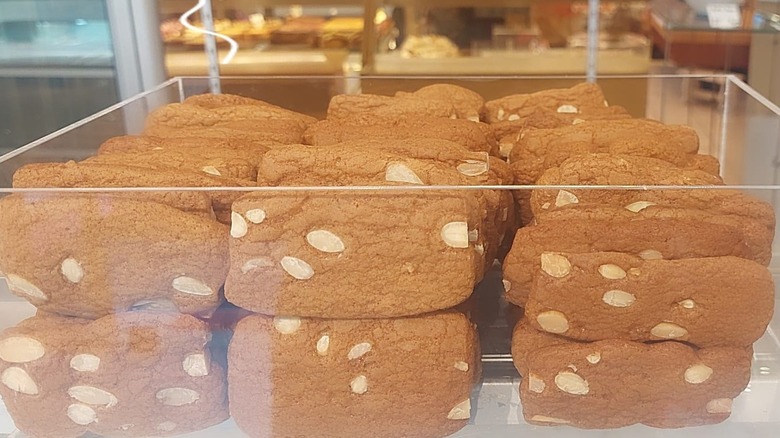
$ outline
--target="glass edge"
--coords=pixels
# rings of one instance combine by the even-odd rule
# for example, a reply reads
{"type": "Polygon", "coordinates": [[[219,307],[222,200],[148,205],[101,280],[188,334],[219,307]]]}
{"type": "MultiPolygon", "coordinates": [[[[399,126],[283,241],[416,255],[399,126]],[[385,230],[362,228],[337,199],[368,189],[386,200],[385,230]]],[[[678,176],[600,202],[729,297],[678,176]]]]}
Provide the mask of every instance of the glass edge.
{"type": "Polygon", "coordinates": [[[53,132],[5,154],[0,157],[0,164],[8,160],[56,138],[60,136],[83,126],[97,119],[127,106],[148,96],[161,91],[180,81],[178,78],[172,78],[148,90],[121,101],[104,109],[53,132]]]}
{"type": "Polygon", "coordinates": [[[382,186],[362,185],[360,186],[275,186],[227,187],[113,187],[91,188],[0,188],[0,194],[69,193],[128,193],[181,191],[186,192],[321,192],[329,191],[346,192],[400,192],[463,191],[486,190],[515,191],[548,190],[619,190],[642,191],[679,190],[693,191],[700,190],[780,190],[780,185],[697,185],[693,186],[671,185],[434,185],[382,186]]]}

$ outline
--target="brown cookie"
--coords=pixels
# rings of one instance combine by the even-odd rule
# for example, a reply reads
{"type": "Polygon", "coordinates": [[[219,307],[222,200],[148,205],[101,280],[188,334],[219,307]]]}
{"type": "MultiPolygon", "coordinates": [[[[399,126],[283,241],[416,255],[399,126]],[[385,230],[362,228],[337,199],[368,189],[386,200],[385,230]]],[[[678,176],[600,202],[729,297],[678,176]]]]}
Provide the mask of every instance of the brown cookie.
{"type": "Polygon", "coordinates": [[[423,87],[414,92],[397,92],[395,96],[400,97],[412,96],[423,99],[438,100],[452,104],[456,112],[457,118],[462,119],[466,119],[475,122],[479,122],[485,101],[481,95],[467,88],[449,84],[435,84],[423,87]]]}
{"type": "Polygon", "coordinates": [[[178,138],[166,138],[143,136],[121,136],[112,138],[100,145],[97,155],[110,154],[135,153],[149,150],[189,152],[201,157],[212,159],[217,158],[239,158],[256,165],[262,156],[269,148],[268,144],[254,142],[246,139],[236,138],[221,139],[192,137],[178,138]]]}
{"type": "Polygon", "coordinates": [[[733,346],[740,347],[750,345],[762,336],[771,319],[774,305],[774,286],[771,274],[764,266],[749,260],[729,256],[672,260],[644,260],[639,257],[620,253],[589,253],[583,254],[543,253],[541,270],[535,273],[530,295],[525,307],[526,319],[538,330],[559,334],[576,340],[589,341],[620,339],[636,341],[654,341],[671,339],[690,343],[700,347],[733,346]],[[562,277],[565,271],[558,268],[567,265],[569,273],[562,277]]]}
{"type": "Polygon", "coordinates": [[[672,428],[718,423],[723,421],[729,416],[733,399],[745,389],[750,379],[752,349],[741,347],[717,347],[698,349],[674,341],[649,344],[620,340],[606,340],[588,343],[578,343],[537,331],[521,321],[513,333],[513,357],[520,373],[524,376],[520,389],[523,416],[529,423],[539,425],[566,425],[589,429],[617,428],[639,423],[655,427],[672,428]]]}
{"type": "Polygon", "coordinates": [[[183,102],[183,104],[214,110],[225,108],[244,107],[253,107],[255,112],[252,118],[269,119],[289,119],[298,120],[307,125],[316,122],[316,118],[300,113],[260,100],[232,94],[214,94],[206,93],[188,97],[183,102]]]}
{"type": "Polygon", "coordinates": [[[466,300],[472,292],[484,260],[469,241],[469,231],[476,227],[466,199],[461,196],[439,192],[370,192],[262,193],[248,195],[235,202],[230,244],[231,266],[225,288],[226,299],[239,306],[262,314],[334,318],[378,318],[411,315],[449,308],[466,300]]]}
{"type": "Polygon", "coordinates": [[[330,101],[327,113],[327,120],[355,123],[377,121],[382,123],[402,117],[418,117],[457,118],[457,111],[451,103],[439,100],[425,99],[413,96],[395,97],[367,94],[360,94],[356,95],[336,95],[330,101]]]}
{"type": "MultiPolygon", "coordinates": [[[[697,209],[714,213],[741,216],[760,222],[773,232],[775,228],[775,218],[773,207],[768,203],[738,191],[723,188],[703,189],[650,189],[646,190],[584,189],[538,189],[532,191],[530,202],[532,214],[536,215],[561,208],[600,205],[622,206],[631,211],[639,211],[656,205],[697,209]]],[[[600,154],[572,157],[558,167],[547,170],[536,182],[540,185],[565,185],[578,186],[582,185],[615,186],[623,185],[632,186],[654,185],[665,186],[700,186],[723,185],[720,178],[699,170],[678,169],[657,160],[636,157],[600,154]]]]}
{"type": "Polygon", "coordinates": [[[171,303],[183,313],[208,314],[218,306],[221,300],[219,291],[227,274],[228,264],[228,230],[224,225],[156,202],[141,201],[103,194],[21,193],[8,196],[0,200],[0,270],[5,274],[12,292],[26,299],[43,311],[86,318],[95,318],[157,301],[171,303]]]}
{"type": "Polygon", "coordinates": [[[478,344],[474,328],[465,316],[455,313],[441,313],[413,318],[364,320],[327,320],[249,316],[239,323],[229,349],[230,411],[238,426],[250,437],[268,437],[271,430],[276,438],[318,437],[327,438],[366,436],[380,438],[413,437],[446,437],[467,425],[471,413],[470,392],[478,372],[478,344]]]}
{"type": "Polygon", "coordinates": [[[28,436],[41,437],[79,437],[89,432],[101,436],[133,437],[178,435],[203,429],[228,419],[226,371],[219,363],[213,362],[207,345],[211,337],[207,325],[193,317],[176,313],[131,312],[107,316],[93,321],[44,314],[40,314],[0,333],[0,392],[17,428],[28,436]]]}
{"type": "Polygon", "coordinates": [[[697,154],[699,143],[698,135],[692,128],[680,125],[665,125],[657,122],[638,119],[599,121],[588,122],[566,128],[527,130],[508,156],[514,171],[517,184],[533,184],[546,170],[560,165],[569,158],[577,155],[599,153],[653,158],[664,161],[681,168],[692,167],[692,157],[697,154]]]}
{"type": "Polygon", "coordinates": [[[516,94],[485,102],[485,119],[489,124],[504,121],[521,121],[526,118],[533,117],[540,112],[548,112],[553,111],[558,114],[569,114],[574,115],[602,111],[609,106],[599,85],[590,83],[580,83],[570,88],[562,89],[551,89],[528,94],[516,94]]]}
{"type": "MultiPolygon", "coordinates": [[[[13,188],[104,188],[127,187],[187,187],[193,174],[176,172],[167,169],[159,170],[122,165],[96,164],[83,164],[70,161],[66,163],[33,163],[21,167],[13,174],[13,188]]],[[[146,192],[129,190],[125,192],[113,192],[112,196],[126,197],[139,200],[147,200],[165,204],[183,211],[211,218],[215,217],[211,199],[205,192],[187,191],[156,191],[146,192]]]]}
{"type": "MultiPolygon", "coordinates": [[[[119,164],[99,164],[91,161],[86,163],[37,163],[24,166],[16,171],[13,182],[15,188],[57,187],[70,188],[164,187],[201,187],[205,188],[226,187],[248,187],[256,184],[245,180],[213,176],[204,172],[172,171],[167,168],[155,169],[119,164]]],[[[233,201],[244,194],[237,191],[182,191],[170,190],[138,191],[129,190],[118,192],[112,192],[112,196],[159,202],[186,211],[210,217],[214,215],[222,223],[230,223],[230,212],[233,201]]]]}
{"type": "Polygon", "coordinates": [[[540,109],[523,119],[509,120],[491,123],[495,138],[499,142],[500,156],[508,157],[511,151],[524,135],[526,131],[537,129],[547,129],[568,127],[592,120],[616,120],[631,119],[632,117],[625,108],[618,106],[611,106],[604,108],[592,109],[585,113],[557,113],[557,111],[546,109],[540,109]]]}
{"type": "Polygon", "coordinates": [[[456,120],[428,117],[416,118],[402,117],[404,118],[390,120],[385,123],[377,121],[370,124],[360,124],[349,121],[340,121],[326,120],[318,122],[309,127],[302,138],[305,144],[321,146],[351,141],[357,141],[370,139],[393,140],[403,140],[427,138],[433,138],[452,141],[471,151],[496,153],[496,143],[491,134],[489,125],[462,120],[456,120]]]}
{"type": "Polygon", "coordinates": [[[256,165],[241,158],[224,156],[216,157],[199,155],[195,151],[187,150],[161,149],[159,150],[152,149],[128,153],[103,154],[87,158],[84,163],[124,165],[154,169],[165,169],[182,170],[222,177],[252,181],[256,181],[257,173],[256,165]]]}
{"type": "Polygon", "coordinates": [[[637,255],[645,259],[673,260],[691,258],[734,256],[752,260],[766,266],[771,258],[772,235],[762,224],[739,216],[719,215],[697,210],[655,206],[635,213],[620,207],[604,207],[562,209],[536,216],[537,224],[520,229],[504,264],[504,276],[511,286],[506,297],[513,303],[523,306],[529,294],[533,277],[540,268],[542,253],[570,253],[615,252],[637,255]]]}
{"type": "MultiPolygon", "coordinates": [[[[463,162],[459,164],[467,165],[459,170],[457,166],[434,160],[419,160],[369,147],[347,146],[332,146],[322,148],[297,145],[271,150],[264,156],[258,170],[258,184],[264,186],[328,186],[447,185],[471,185],[489,176],[489,172],[485,172],[485,161],[463,162]],[[472,172],[479,175],[470,176],[472,172]]],[[[453,190],[453,195],[465,197],[470,205],[470,214],[477,218],[477,227],[470,236],[474,247],[489,265],[497,251],[497,244],[501,231],[499,219],[505,223],[510,214],[503,215],[502,204],[506,198],[496,191],[486,190],[453,190]]]]}

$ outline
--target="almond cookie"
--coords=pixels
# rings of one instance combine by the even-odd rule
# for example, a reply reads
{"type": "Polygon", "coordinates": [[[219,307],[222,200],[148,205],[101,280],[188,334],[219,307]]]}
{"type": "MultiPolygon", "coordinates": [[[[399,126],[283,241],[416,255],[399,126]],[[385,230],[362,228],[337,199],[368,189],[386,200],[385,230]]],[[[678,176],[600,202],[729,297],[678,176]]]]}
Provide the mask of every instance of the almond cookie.
{"type": "Polygon", "coordinates": [[[352,123],[366,123],[374,121],[384,122],[402,117],[416,117],[457,118],[457,111],[451,103],[439,100],[425,99],[413,96],[395,97],[368,94],[348,95],[335,95],[330,101],[327,113],[328,120],[352,123]]]}
{"type": "Polygon", "coordinates": [[[368,436],[379,438],[416,437],[445,437],[464,427],[471,416],[470,391],[478,375],[478,344],[475,330],[466,317],[457,313],[439,313],[426,316],[396,319],[354,320],[324,320],[287,317],[272,318],[256,315],[245,318],[239,322],[229,349],[230,412],[237,425],[250,437],[267,437],[272,430],[274,438],[318,437],[329,438],[368,436]]]}
{"type": "Polygon", "coordinates": [[[219,291],[227,274],[228,264],[228,231],[225,226],[212,220],[189,214],[163,204],[101,194],[28,193],[11,195],[0,200],[0,267],[13,293],[26,299],[43,311],[86,318],[96,318],[112,313],[124,311],[154,300],[166,301],[183,313],[208,314],[218,306],[221,300],[219,291]]]}
{"type": "Polygon", "coordinates": [[[230,242],[231,264],[225,288],[226,298],[233,304],[255,312],[271,315],[291,315],[327,318],[381,318],[418,314],[452,307],[466,300],[471,294],[484,261],[469,237],[476,237],[476,222],[466,198],[451,192],[394,191],[290,193],[263,192],[246,196],[235,202],[230,242]]]}
{"type": "Polygon", "coordinates": [[[211,337],[206,324],[191,316],[174,313],[156,313],[140,311],[106,316],[94,321],[44,314],[39,314],[0,334],[0,393],[17,428],[27,436],[44,438],[79,437],[89,433],[101,436],[137,437],[178,435],[203,429],[228,419],[226,371],[221,364],[211,360],[208,344],[211,337]]]}
{"type": "Polygon", "coordinates": [[[527,130],[513,149],[509,156],[509,162],[513,164],[518,184],[532,184],[549,168],[556,167],[572,156],[591,153],[619,154],[659,159],[681,168],[692,167],[692,156],[696,156],[699,146],[698,135],[692,128],[680,125],[666,125],[653,121],[637,119],[598,121],[585,122],[575,126],[552,129],[535,129],[527,130]]]}
{"type": "Polygon", "coordinates": [[[528,94],[516,94],[485,102],[485,120],[489,123],[505,121],[520,121],[528,117],[533,117],[538,111],[554,111],[559,114],[569,114],[573,115],[595,111],[602,111],[609,106],[599,85],[590,83],[580,83],[570,88],[562,89],[551,89],[528,94]]]}
{"type": "MultiPolygon", "coordinates": [[[[169,151],[190,152],[198,156],[211,159],[218,158],[239,158],[256,165],[262,156],[270,147],[265,143],[260,143],[238,138],[229,138],[223,139],[192,137],[176,138],[165,138],[145,136],[120,136],[109,139],[100,146],[97,155],[132,153],[152,150],[159,151],[169,151]]],[[[296,138],[292,143],[296,143],[300,140],[296,138]]]]}
{"type": "Polygon", "coordinates": [[[414,92],[397,92],[395,96],[400,97],[411,96],[424,99],[433,100],[437,100],[450,103],[454,106],[456,113],[458,119],[466,119],[475,122],[479,122],[485,101],[481,95],[467,88],[450,84],[435,84],[423,87],[414,92]]]}
{"type": "Polygon", "coordinates": [[[348,121],[340,121],[326,120],[318,122],[309,127],[302,138],[305,144],[321,146],[351,141],[360,141],[370,139],[395,140],[403,140],[423,138],[434,138],[452,141],[471,151],[482,152],[497,153],[496,144],[489,126],[483,123],[476,123],[467,121],[425,117],[419,118],[402,117],[402,118],[367,124],[352,123],[348,121]]]}
{"type": "Polygon", "coordinates": [[[214,94],[206,93],[188,97],[182,103],[186,105],[190,105],[213,110],[224,108],[241,107],[245,106],[254,107],[255,113],[253,118],[268,119],[285,119],[298,120],[307,125],[316,122],[316,118],[275,105],[265,101],[232,94],[214,94]]]}
{"type": "MultiPolygon", "coordinates": [[[[35,163],[21,167],[14,175],[13,183],[15,188],[36,188],[48,187],[81,188],[154,187],[201,187],[205,188],[224,187],[247,187],[255,184],[245,180],[214,176],[204,172],[174,171],[168,168],[155,169],[118,164],[98,164],[94,162],[71,163],[35,163]]],[[[120,192],[112,192],[112,196],[125,197],[141,200],[149,200],[169,205],[182,210],[210,217],[216,216],[218,221],[230,224],[231,204],[244,193],[236,191],[179,191],[173,190],[139,191],[128,190],[120,192]]]]}
{"type": "Polygon", "coordinates": [[[542,268],[536,272],[525,310],[526,319],[537,329],[584,341],[615,339],[638,341],[679,340],[702,347],[750,345],[762,336],[771,319],[774,305],[774,286],[770,272],[764,266],[749,260],[729,256],[672,260],[645,260],[636,256],[618,253],[588,253],[584,254],[542,253],[542,268]],[[559,277],[563,272],[550,267],[566,265],[570,266],[568,275],[559,277]]]}
{"type": "Polygon", "coordinates": [[[588,343],[578,343],[537,331],[521,321],[513,333],[513,358],[523,378],[519,389],[524,419],[534,425],[566,425],[588,429],[610,429],[641,423],[654,427],[673,428],[719,423],[729,417],[733,400],[746,388],[750,378],[752,349],[743,347],[717,347],[698,349],[674,341],[649,344],[622,340],[606,340],[588,343]]]}
{"type": "MultiPolygon", "coordinates": [[[[773,233],[775,228],[775,218],[773,207],[768,203],[739,191],[721,188],[713,189],[653,189],[647,190],[628,190],[570,189],[562,191],[558,189],[538,189],[532,191],[530,202],[532,213],[536,215],[561,208],[569,208],[581,205],[604,205],[621,206],[631,211],[639,211],[656,205],[691,208],[719,214],[742,216],[762,223],[773,233]]],[[[547,170],[536,182],[540,185],[566,185],[577,186],[584,185],[613,186],[623,185],[634,186],[652,185],[667,186],[706,186],[723,184],[720,178],[698,170],[677,169],[660,161],[646,158],[603,154],[593,154],[574,157],[567,160],[558,167],[547,170]]]]}
{"type": "MultiPolygon", "coordinates": [[[[523,306],[527,300],[534,275],[541,268],[542,254],[559,253],[618,252],[639,256],[644,259],[656,259],[673,260],[691,258],[734,256],[752,260],[766,266],[771,258],[772,234],[761,224],[741,216],[718,215],[703,211],[658,206],[634,212],[621,207],[603,207],[562,209],[536,216],[537,224],[519,230],[504,264],[504,277],[512,285],[506,296],[513,303],[523,306]]],[[[570,272],[570,265],[557,257],[546,256],[547,263],[560,261],[560,266],[554,271],[562,278],[570,272]]]]}
{"type": "Polygon", "coordinates": [[[191,150],[154,149],[129,153],[103,154],[88,158],[83,163],[126,165],[156,169],[166,169],[183,170],[222,177],[255,181],[257,176],[257,169],[255,165],[241,158],[224,156],[216,157],[202,156],[191,150]]]}
{"type": "MultiPolygon", "coordinates": [[[[66,163],[34,163],[25,165],[16,170],[13,177],[13,188],[104,188],[127,187],[185,187],[191,185],[190,174],[177,172],[166,169],[159,170],[123,165],[101,164],[83,164],[70,161],[66,163]]],[[[215,218],[211,199],[207,193],[192,191],[154,191],[146,192],[129,190],[125,192],[113,192],[111,196],[126,197],[139,200],[147,200],[162,203],[186,212],[200,215],[204,217],[215,218]]]]}
{"type": "Polygon", "coordinates": [[[616,120],[631,119],[632,117],[625,108],[618,106],[610,106],[605,108],[592,109],[585,113],[560,113],[551,109],[540,109],[522,119],[514,119],[491,123],[495,138],[499,142],[500,156],[507,158],[511,151],[527,130],[559,128],[575,125],[592,120],[616,120]]]}
{"type": "MultiPolygon", "coordinates": [[[[258,184],[264,186],[331,186],[444,185],[449,186],[470,185],[490,175],[485,171],[486,159],[463,161],[460,170],[456,166],[434,160],[419,160],[369,147],[331,146],[323,148],[294,145],[269,151],[264,157],[258,169],[258,184]],[[470,176],[472,172],[479,175],[470,176]]],[[[465,197],[470,206],[470,214],[477,218],[476,227],[470,236],[470,242],[489,267],[496,253],[501,230],[498,219],[503,219],[502,201],[506,198],[496,191],[486,190],[454,190],[451,195],[465,197]]]]}
{"type": "MultiPolygon", "coordinates": [[[[359,141],[347,142],[325,146],[335,148],[336,150],[349,149],[359,150],[364,149],[378,150],[416,159],[437,161],[448,165],[467,177],[467,184],[472,185],[511,185],[513,181],[511,170],[506,163],[498,158],[467,151],[458,144],[447,140],[424,138],[412,138],[404,140],[383,140],[372,138],[359,141]]],[[[493,246],[498,246],[504,240],[504,236],[514,224],[514,213],[512,193],[508,190],[497,190],[494,194],[499,197],[499,203],[493,210],[493,220],[498,231],[498,240],[493,246]]]]}

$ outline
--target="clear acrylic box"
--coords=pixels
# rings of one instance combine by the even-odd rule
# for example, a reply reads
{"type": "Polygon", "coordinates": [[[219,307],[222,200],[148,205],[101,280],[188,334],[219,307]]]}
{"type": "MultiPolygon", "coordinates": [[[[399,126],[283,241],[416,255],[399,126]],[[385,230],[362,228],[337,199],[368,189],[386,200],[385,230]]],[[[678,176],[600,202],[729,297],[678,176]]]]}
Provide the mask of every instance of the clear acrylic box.
{"type": "MultiPolygon", "coordinates": [[[[780,187],[777,182],[780,145],[780,110],[741,81],[731,76],[675,76],[602,77],[598,81],[610,103],[627,107],[635,117],[646,117],[672,124],[687,124],[696,128],[701,140],[701,153],[713,155],[721,161],[721,174],[730,189],[737,189],[770,203],[778,211],[780,187]],[[649,98],[638,102],[634,97],[638,91],[649,98]]],[[[752,377],[748,388],[735,399],[731,416],[722,424],[674,430],[637,425],[615,430],[591,431],[565,427],[541,427],[529,425],[522,418],[518,389],[520,379],[512,363],[510,351],[511,324],[506,319],[508,303],[504,302],[500,268],[485,272],[484,280],[477,286],[475,306],[482,350],[482,379],[472,392],[471,417],[467,426],[452,437],[506,437],[528,434],[536,436],[647,436],[726,437],[739,436],[774,437],[780,422],[780,319],[776,315],[765,334],[754,346],[752,377]]],[[[157,192],[208,191],[204,188],[104,189],[15,189],[11,187],[12,176],[17,169],[28,163],[77,161],[95,154],[99,145],[110,137],[139,134],[143,130],[146,115],[155,109],[210,90],[209,78],[175,78],[151,90],[23,147],[0,158],[0,193],[4,196],[14,193],[32,197],[78,192],[157,192]]],[[[556,87],[570,86],[582,81],[579,77],[526,77],[412,78],[275,77],[271,78],[221,78],[222,91],[260,99],[320,118],[324,117],[330,97],[336,94],[361,92],[381,94],[415,90],[430,83],[443,82],[465,86],[481,93],[486,99],[556,87]]],[[[459,193],[476,190],[525,191],[536,189],[583,191],[596,190],[642,191],[647,193],[668,191],[719,190],[709,186],[417,186],[409,191],[428,193],[445,191],[459,193]]],[[[325,192],[336,197],[361,191],[392,197],[394,188],[358,187],[224,187],[207,189],[212,192],[256,192],[271,195],[283,193],[315,194],[325,192]]],[[[34,314],[36,308],[14,295],[0,281],[0,328],[5,329],[34,314]]],[[[223,436],[245,436],[230,419],[207,429],[182,435],[190,437],[223,436]]],[[[0,410],[0,434],[23,435],[15,430],[14,421],[4,408],[0,410]]],[[[780,259],[774,257],[768,266],[776,282],[780,273],[780,259]]],[[[776,240],[772,247],[772,254],[780,249],[776,240]]],[[[118,288],[107,293],[122,294],[118,288]]]]}

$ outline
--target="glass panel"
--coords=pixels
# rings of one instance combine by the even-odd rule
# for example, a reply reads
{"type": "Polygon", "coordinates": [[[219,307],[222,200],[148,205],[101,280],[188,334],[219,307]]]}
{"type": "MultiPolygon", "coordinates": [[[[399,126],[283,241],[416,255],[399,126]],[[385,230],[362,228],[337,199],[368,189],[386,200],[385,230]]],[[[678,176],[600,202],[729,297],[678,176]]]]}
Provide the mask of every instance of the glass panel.
{"type": "Polygon", "coordinates": [[[0,4],[0,98],[8,108],[15,108],[12,112],[5,111],[0,119],[0,153],[4,153],[85,117],[118,101],[111,34],[103,0],[40,0],[28,1],[2,0],[0,4]]]}
{"type": "MultiPolygon", "coordinates": [[[[306,134],[309,146],[272,143],[302,127],[274,131],[273,113],[310,124],[315,120],[256,103],[267,117],[243,125],[238,115],[210,120],[212,132],[242,136],[195,141],[200,109],[178,119],[162,107],[208,91],[207,78],[178,79],[1,159],[3,182],[0,203],[0,269],[13,291],[0,290],[0,389],[8,415],[1,417],[2,434],[18,429],[43,436],[187,434],[191,436],[311,436],[334,435],[501,437],[540,432],[534,424],[567,422],[584,428],[628,427],[596,432],[606,436],[772,436],[780,422],[777,394],[780,320],[773,315],[777,194],[775,167],[780,111],[733,77],[638,77],[600,78],[609,107],[631,106],[624,89],[651,90],[645,114],[668,123],[696,124],[696,130],[625,119],[659,133],[638,145],[626,134],[609,144],[610,152],[636,146],[635,155],[579,155],[572,143],[543,140],[548,130],[525,128],[510,146],[508,165],[487,141],[461,142],[477,149],[415,147],[418,137],[387,145],[415,120],[398,123],[377,142],[370,138],[349,146],[324,146],[324,132],[306,134]],[[704,116],[653,97],[687,90],[691,81],[719,82],[704,116]],[[25,164],[90,158],[86,163],[59,164],[53,173],[31,171],[25,164]],[[116,166],[115,157],[126,150],[121,174],[86,171],[87,166],[116,166]],[[113,135],[171,133],[168,140],[105,139],[113,135]],[[691,146],[697,137],[721,163],[720,172],[691,146]],[[231,163],[200,156],[231,146],[231,163]],[[717,426],[661,431],[655,428],[720,422],[717,426]],[[528,156],[542,143],[545,162],[539,166],[528,156]],[[59,171],[58,188],[34,188],[59,171]],[[651,167],[650,157],[687,150],[651,167]],[[186,144],[191,154],[156,155],[186,144]]],[[[434,81],[468,87],[490,101],[507,95],[577,85],[583,78],[286,78],[223,79],[223,89],[323,118],[333,97],[346,91],[411,92],[434,81]],[[296,90],[321,88],[321,98],[298,100],[296,90]]],[[[480,116],[495,123],[520,121],[521,108],[487,105],[480,116]]],[[[599,121],[573,121],[556,132],[590,134],[599,121]]],[[[548,435],[572,437],[587,433],[573,427],[543,428],[548,435]]],[[[220,103],[202,96],[188,105],[214,110],[220,103]]],[[[557,118],[575,117],[571,102],[556,107],[557,118]]],[[[331,120],[355,108],[331,105],[331,120]]],[[[349,122],[341,122],[335,131],[347,138],[349,122]]],[[[590,117],[584,105],[575,115],[590,117]]],[[[676,105],[697,104],[692,97],[676,105]]]]}

